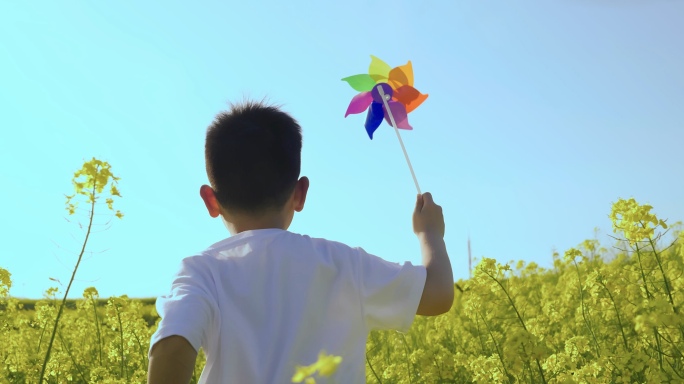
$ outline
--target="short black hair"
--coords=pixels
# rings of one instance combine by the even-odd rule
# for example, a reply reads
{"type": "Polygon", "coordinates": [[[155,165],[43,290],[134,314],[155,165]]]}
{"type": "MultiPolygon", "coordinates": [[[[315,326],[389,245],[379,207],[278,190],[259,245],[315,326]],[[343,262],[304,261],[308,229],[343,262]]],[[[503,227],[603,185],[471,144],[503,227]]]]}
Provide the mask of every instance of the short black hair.
{"type": "Polygon", "coordinates": [[[230,110],[218,114],[207,130],[205,148],[205,161],[208,178],[220,205],[226,209],[251,214],[257,214],[282,208],[294,189],[300,173],[302,140],[301,128],[296,120],[276,106],[265,103],[248,100],[230,105],[230,110]]]}

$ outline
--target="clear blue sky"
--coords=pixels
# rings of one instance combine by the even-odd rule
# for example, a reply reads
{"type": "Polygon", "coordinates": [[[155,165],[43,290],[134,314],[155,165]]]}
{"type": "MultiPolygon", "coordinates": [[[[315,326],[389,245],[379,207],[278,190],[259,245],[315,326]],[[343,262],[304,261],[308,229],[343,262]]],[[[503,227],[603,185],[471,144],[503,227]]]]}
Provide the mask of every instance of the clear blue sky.
{"type": "Polygon", "coordinates": [[[456,279],[468,277],[466,238],[471,236],[474,257],[487,256],[502,261],[524,259],[549,267],[553,248],[561,252],[592,236],[595,226],[610,234],[609,206],[620,197],[634,197],[671,222],[684,219],[684,44],[684,1],[609,0],[493,2],[472,1],[349,1],[340,2],[252,1],[179,2],[1,2],[0,7],[0,188],[2,239],[0,265],[13,273],[12,296],[38,297],[53,284],[48,277],[68,281],[83,235],[74,218],[66,215],[63,195],[72,192],[71,175],[93,156],[111,162],[123,196],[116,204],[127,215],[94,235],[70,297],[79,297],[86,286],[95,285],[103,297],[124,294],[143,298],[164,294],[180,260],[228,236],[220,221],[209,218],[197,192],[206,179],[203,160],[204,131],[217,112],[244,96],[269,97],[299,120],[304,129],[303,172],[312,182],[306,210],[296,216],[291,231],[347,242],[392,261],[420,263],[419,247],[409,225],[416,191],[394,132],[384,123],[370,142],[363,128],[364,115],[342,116],[355,92],[340,78],[366,72],[372,53],[394,66],[413,61],[416,88],[431,96],[408,117],[415,131],[401,132],[421,186],[444,207],[447,230],[446,240],[456,279]]]}

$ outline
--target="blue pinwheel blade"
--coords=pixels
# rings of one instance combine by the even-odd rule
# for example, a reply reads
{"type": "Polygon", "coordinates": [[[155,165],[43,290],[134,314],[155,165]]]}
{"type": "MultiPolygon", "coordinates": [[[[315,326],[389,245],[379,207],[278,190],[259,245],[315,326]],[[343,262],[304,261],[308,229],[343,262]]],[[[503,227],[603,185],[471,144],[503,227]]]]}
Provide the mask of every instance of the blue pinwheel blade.
{"type": "Polygon", "coordinates": [[[379,126],[382,122],[384,117],[383,103],[372,102],[368,110],[367,118],[365,123],[365,127],[368,134],[371,140],[373,139],[373,133],[379,126]]]}

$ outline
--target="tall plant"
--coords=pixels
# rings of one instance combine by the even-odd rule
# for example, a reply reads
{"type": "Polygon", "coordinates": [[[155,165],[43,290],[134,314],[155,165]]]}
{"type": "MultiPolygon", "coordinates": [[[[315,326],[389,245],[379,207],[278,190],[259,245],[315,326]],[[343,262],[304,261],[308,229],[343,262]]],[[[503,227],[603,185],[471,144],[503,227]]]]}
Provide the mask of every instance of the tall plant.
{"type": "Polygon", "coordinates": [[[66,209],[70,216],[75,214],[80,200],[84,200],[89,205],[87,209],[88,221],[84,240],[77,261],[66,289],[56,317],[41,370],[39,382],[42,384],[55,337],[58,331],[58,326],[69,292],[86,249],[93,225],[93,219],[95,215],[96,204],[103,196],[108,209],[112,211],[117,218],[121,219],[124,215],[118,210],[113,210],[114,197],[121,197],[117,187],[119,178],[112,173],[110,163],[93,158],[92,160],[84,162],[82,168],[75,173],[72,182],[74,186],[74,193],[66,196],[66,209]],[[105,188],[108,188],[108,195],[105,195],[105,188]]]}

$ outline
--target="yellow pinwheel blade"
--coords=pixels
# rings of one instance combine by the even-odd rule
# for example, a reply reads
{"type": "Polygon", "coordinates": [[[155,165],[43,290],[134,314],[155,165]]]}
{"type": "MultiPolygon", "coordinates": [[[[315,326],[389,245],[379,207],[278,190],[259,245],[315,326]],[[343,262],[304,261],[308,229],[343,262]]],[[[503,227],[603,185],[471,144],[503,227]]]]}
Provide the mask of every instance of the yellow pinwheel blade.
{"type": "Polygon", "coordinates": [[[408,61],[407,64],[393,68],[389,73],[388,82],[393,89],[397,89],[404,85],[413,86],[414,82],[413,74],[412,65],[410,61],[408,61]]]}
{"type": "Polygon", "coordinates": [[[386,82],[388,80],[391,68],[389,65],[380,59],[372,55],[371,56],[371,61],[368,72],[372,79],[376,81],[376,83],[382,82],[386,82]]]}

